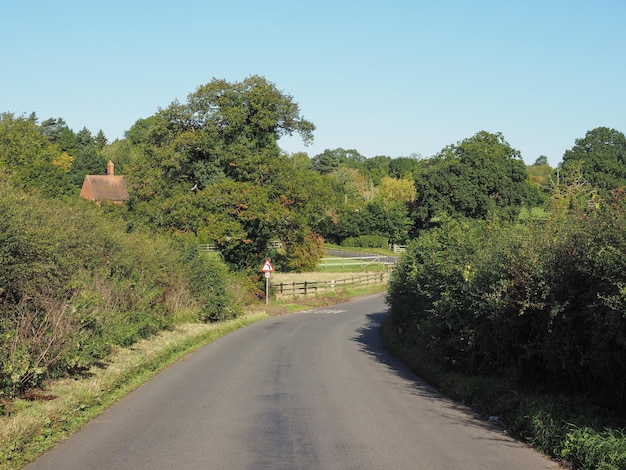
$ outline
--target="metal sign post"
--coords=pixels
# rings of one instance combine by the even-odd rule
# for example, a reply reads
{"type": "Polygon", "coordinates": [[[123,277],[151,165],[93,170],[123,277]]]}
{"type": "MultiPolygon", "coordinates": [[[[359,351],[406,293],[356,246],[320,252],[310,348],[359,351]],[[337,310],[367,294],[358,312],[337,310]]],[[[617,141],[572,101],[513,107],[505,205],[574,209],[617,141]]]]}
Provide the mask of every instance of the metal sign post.
{"type": "Polygon", "coordinates": [[[274,270],[274,268],[271,263],[269,259],[266,259],[266,260],[261,270],[264,274],[266,282],[266,304],[270,303],[269,302],[269,282],[271,274],[274,270]]]}
{"type": "Polygon", "coordinates": [[[270,303],[269,302],[269,288],[270,272],[266,272],[265,274],[266,286],[265,291],[266,289],[266,304],[270,303]]]}

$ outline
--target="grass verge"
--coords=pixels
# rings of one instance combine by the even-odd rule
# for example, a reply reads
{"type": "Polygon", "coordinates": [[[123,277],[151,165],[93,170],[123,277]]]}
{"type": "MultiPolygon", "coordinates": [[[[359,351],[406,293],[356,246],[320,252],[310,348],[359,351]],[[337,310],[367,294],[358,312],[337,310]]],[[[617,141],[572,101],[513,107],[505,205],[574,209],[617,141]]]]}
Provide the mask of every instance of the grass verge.
{"type": "Polygon", "coordinates": [[[33,392],[25,399],[18,399],[11,403],[7,415],[0,417],[0,470],[11,470],[21,468],[57,442],[77,430],[86,422],[103,412],[106,408],[174,362],[197,349],[234,330],[268,316],[264,311],[247,314],[237,319],[215,324],[193,323],[182,324],[170,331],[163,332],[148,339],[139,341],[129,348],[115,350],[105,363],[86,372],[82,378],[57,380],[48,382],[44,390],[33,392]]]}
{"type": "Polygon", "coordinates": [[[139,341],[128,348],[119,348],[102,364],[87,371],[82,378],[70,378],[47,382],[43,390],[31,392],[27,397],[3,404],[6,413],[0,416],[0,470],[14,470],[22,468],[42,453],[98,415],[115,402],[153,377],[168,366],[192,352],[239,328],[270,316],[281,315],[311,308],[337,304],[358,296],[384,291],[387,285],[378,284],[313,297],[272,300],[268,305],[261,303],[249,307],[246,314],[234,320],[211,324],[201,323],[185,323],[147,339],[139,341]]]}

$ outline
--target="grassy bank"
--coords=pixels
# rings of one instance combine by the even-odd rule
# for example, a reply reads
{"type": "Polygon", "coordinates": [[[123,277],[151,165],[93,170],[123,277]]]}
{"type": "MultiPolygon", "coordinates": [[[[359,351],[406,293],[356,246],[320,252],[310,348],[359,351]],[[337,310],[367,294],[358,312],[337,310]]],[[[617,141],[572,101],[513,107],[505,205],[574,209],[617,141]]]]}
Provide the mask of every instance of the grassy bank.
{"type": "Polygon", "coordinates": [[[4,405],[10,408],[5,416],[0,417],[0,469],[5,470],[20,468],[63,438],[79,429],[83,424],[99,414],[116,401],[148,380],[169,365],[197,349],[236,329],[268,316],[264,311],[245,315],[237,319],[214,324],[198,323],[189,323],[176,326],[173,330],[163,332],[135,343],[131,348],[118,348],[99,366],[93,367],[80,379],[65,379],[48,381],[42,390],[33,390],[29,394],[4,405]]]}

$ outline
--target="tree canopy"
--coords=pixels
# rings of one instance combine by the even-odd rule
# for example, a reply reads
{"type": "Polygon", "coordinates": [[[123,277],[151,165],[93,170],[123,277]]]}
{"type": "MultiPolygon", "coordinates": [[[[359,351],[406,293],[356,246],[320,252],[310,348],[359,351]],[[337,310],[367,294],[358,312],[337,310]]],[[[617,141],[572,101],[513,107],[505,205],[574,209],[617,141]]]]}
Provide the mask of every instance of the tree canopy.
{"type": "Polygon", "coordinates": [[[564,172],[569,174],[581,171],[584,178],[596,188],[604,192],[610,190],[626,186],[626,136],[617,130],[605,127],[599,127],[586,133],[585,137],[575,141],[575,145],[564,153],[562,167],[564,172]]]}
{"type": "Polygon", "coordinates": [[[42,194],[51,197],[59,197],[72,194],[74,190],[70,175],[73,158],[56,143],[51,141],[42,131],[38,124],[35,116],[27,117],[16,117],[12,114],[7,113],[0,116],[0,169],[9,174],[18,186],[36,190],[42,194]]]}
{"type": "Polygon", "coordinates": [[[279,236],[289,230],[306,230],[303,219],[296,216],[292,208],[298,199],[300,208],[307,204],[292,193],[293,187],[282,182],[303,175],[293,170],[292,161],[279,150],[278,139],[284,135],[299,134],[307,145],[313,138],[314,125],[300,116],[299,106],[288,96],[262,77],[252,76],[241,82],[233,83],[215,79],[189,95],[186,103],[175,102],[148,119],[139,120],[127,134],[134,144],[141,148],[129,174],[132,191],[129,201],[129,209],[159,227],[202,234],[221,246],[228,262],[239,267],[252,266],[267,254],[270,238],[279,236]]]}
{"type": "Polygon", "coordinates": [[[39,122],[35,114],[23,118],[4,113],[0,119],[0,170],[20,186],[35,189],[50,197],[76,196],[86,174],[104,174],[107,160],[114,160],[118,172],[126,176],[130,196],[124,214],[131,222],[196,239],[197,243],[217,243],[228,262],[238,268],[255,265],[263,256],[277,255],[270,247],[270,239],[280,239],[291,252],[284,255],[284,265],[294,267],[312,263],[294,259],[297,243],[310,245],[310,253],[316,252],[320,237],[337,243],[367,235],[402,243],[436,225],[444,213],[454,218],[485,218],[491,210],[513,221],[522,206],[571,205],[570,182],[585,186],[585,191],[576,191],[576,206],[586,206],[591,193],[626,185],[625,153],[626,137],[612,128],[595,128],[566,152],[562,166],[555,171],[548,165],[546,157],[540,156],[533,165],[525,166],[519,151],[511,147],[501,133],[482,132],[446,147],[428,159],[418,154],[394,158],[382,154],[368,159],[356,149],[332,148],[312,157],[303,152],[289,155],[277,145],[281,136],[298,134],[306,145],[312,141],[315,126],[302,117],[297,102],[261,76],[253,75],[237,83],[216,78],[192,91],[184,102],[175,101],[151,116],[138,119],[121,140],[109,143],[101,130],[94,135],[85,127],[74,133],[61,116],[39,122]]]}
{"type": "Polygon", "coordinates": [[[493,134],[483,131],[456,144],[448,146],[432,158],[423,162],[415,178],[417,195],[413,214],[419,227],[428,227],[438,213],[446,213],[454,216],[458,215],[473,218],[484,218],[491,209],[506,209],[512,211],[511,216],[515,215],[524,202],[529,196],[530,186],[526,183],[527,175],[526,167],[519,152],[511,147],[500,133],[493,134]]]}

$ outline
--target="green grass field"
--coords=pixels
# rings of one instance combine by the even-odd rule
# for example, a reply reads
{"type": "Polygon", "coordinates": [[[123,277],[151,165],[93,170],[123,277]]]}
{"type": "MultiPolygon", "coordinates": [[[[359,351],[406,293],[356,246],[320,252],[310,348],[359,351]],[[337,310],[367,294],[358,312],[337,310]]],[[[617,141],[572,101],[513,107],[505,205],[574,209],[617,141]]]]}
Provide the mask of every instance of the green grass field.
{"type": "Polygon", "coordinates": [[[385,271],[389,269],[389,265],[377,262],[373,259],[359,258],[333,257],[328,257],[322,259],[318,266],[318,271],[325,272],[345,273],[354,272],[372,271],[374,272],[385,271]]]}

